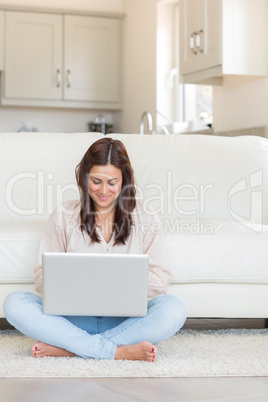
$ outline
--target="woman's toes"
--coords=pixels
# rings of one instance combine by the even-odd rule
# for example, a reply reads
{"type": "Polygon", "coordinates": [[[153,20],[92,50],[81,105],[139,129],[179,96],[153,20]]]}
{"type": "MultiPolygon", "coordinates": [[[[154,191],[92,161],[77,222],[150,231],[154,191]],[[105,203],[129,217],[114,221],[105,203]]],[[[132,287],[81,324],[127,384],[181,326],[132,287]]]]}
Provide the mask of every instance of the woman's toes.
{"type": "Polygon", "coordinates": [[[32,352],[35,353],[33,352],[37,351],[37,344],[34,344],[32,347],[32,352]]]}
{"type": "Polygon", "coordinates": [[[147,360],[150,361],[154,362],[156,357],[156,355],[155,354],[150,352],[151,353],[147,353],[147,360]]]}
{"type": "Polygon", "coordinates": [[[32,353],[34,357],[38,357],[37,356],[39,353],[39,345],[40,345],[38,341],[37,343],[35,343],[32,347],[32,353]]]}

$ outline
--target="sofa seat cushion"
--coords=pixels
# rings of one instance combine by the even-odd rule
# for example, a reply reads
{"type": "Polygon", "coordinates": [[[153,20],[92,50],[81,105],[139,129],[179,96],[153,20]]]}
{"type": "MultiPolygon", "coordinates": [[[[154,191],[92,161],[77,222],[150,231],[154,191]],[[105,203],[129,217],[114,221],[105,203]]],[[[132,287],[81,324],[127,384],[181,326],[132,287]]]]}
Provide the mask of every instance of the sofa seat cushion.
{"type": "Polygon", "coordinates": [[[36,264],[40,241],[41,237],[46,221],[9,221],[0,221],[0,283],[33,283],[33,270],[36,264]]]}
{"type": "Polygon", "coordinates": [[[248,223],[244,226],[243,224],[236,222],[211,222],[210,230],[205,233],[204,226],[198,232],[196,223],[187,222],[183,227],[181,224],[180,228],[185,228],[178,233],[165,233],[165,237],[168,265],[173,277],[172,283],[221,283],[254,284],[268,284],[268,226],[248,223]],[[186,231],[186,227],[194,229],[186,231]]]}
{"type": "MultiPolygon", "coordinates": [[[[165,233],[165,237],[168,265],[173,277],[173,283],[235,283],[268,284],[268,227],[255,224],[247,224],[247,227],[235,222],[212,222],[210,230],[204,233],[201,229],[199,233],[195,222],[187,222],[180,225],[181,233],[165,233]]],[[[0,228],[0,283],[33,283],[33,270],[36,264],[40,240],[46,221],[1,221],[0,228]]]]}

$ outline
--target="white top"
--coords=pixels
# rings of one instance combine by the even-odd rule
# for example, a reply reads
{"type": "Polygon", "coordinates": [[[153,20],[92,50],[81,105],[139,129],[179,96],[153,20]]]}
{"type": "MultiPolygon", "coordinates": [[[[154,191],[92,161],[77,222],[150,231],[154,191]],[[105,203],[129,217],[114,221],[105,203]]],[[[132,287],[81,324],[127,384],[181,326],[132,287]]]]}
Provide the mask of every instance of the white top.
{"type": "Polygon", "coordinates": [[[147,205],[137,202],[137,205],[132,214],[134,225],[132,226],[130,235],[125,244],[113,245],[114,241],[114,234],[108,243],[104,240],[101,232],[97,229],[99,237],[101,242],[92,244],[89,236],[80,230],[80,205],[78,201],[72,200],[61,204],[53,213],[49,219],[43,234],[40,245],[38,260],[38,264],[34,271],[34,278],[37,292],[42,293],[42,256],[43,252],[76,252],[99,253],[134,254],[148,254],[149,258],[149,268],[148,297],[151,298],[155,296],[166,292],[171,276],[165,265],[164,250],[164,246],[160,221],[154,210],[147,205]]]}

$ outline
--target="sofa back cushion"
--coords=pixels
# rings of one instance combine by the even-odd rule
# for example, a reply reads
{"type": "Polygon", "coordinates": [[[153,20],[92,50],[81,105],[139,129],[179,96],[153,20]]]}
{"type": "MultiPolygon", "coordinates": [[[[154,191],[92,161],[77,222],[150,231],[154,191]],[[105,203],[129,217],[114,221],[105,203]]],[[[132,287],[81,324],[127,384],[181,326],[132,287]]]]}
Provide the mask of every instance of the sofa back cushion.
{"type": "Polygon", "coordinates": [[[78,191],[75,178],[75,168],[90,145],[104,135],[97,133],[77,133],[73,134],[45,133],[5,133],[0,135],[0,190],[1,194],[0,203],[0,220],[16,219],[37,220],[47,219],[57,205],[63,201],[69,199],[75,199],[79,197],[78,191]]]}
{"type": "Polygon", "coordinates": [[[214,220],[221,221],[230,221],[262,223],[268,223],[268,153],[268,140],[263,138],[254,136],[227,137],[204,135],[115,135],[111,137],[122,140],[126,146],[133,165],[137,182],[137,196],[146,201],[151,202],[159,213],[162,220],[167,226],[172,225],[174,229],[178,223],[185,221],[198,222],[198,226],[214,220]]]}
{"type": "MultiPolygon", "coordinates": [[[[243,222],[268,223],[268,211],[266,207],[268,199],[268,140],[260,137],[246,136],[233,138],[205,135],[159,135],[111,134],[110,137],[121,140],[126,146],[134,169],[137,187],[137,198],[154,206],[165,225],[173,226],[184,221],[204,223],[212,221],[230,221],[234,220],[243,222]]],[[[2,196],[0,200],[0,219],[47,219],[55,207],[64,200],[78,198],[78,194],[74,170],[89,146],[104,135],[97,133],[55,134],[51,133],[0,133],[0,189],[2,196]]]]}

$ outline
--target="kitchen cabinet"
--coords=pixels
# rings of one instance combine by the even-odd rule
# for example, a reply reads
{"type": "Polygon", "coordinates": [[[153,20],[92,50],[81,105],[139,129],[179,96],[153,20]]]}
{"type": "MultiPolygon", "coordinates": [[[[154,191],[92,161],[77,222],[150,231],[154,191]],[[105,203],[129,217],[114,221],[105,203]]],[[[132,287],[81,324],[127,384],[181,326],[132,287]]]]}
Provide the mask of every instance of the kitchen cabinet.
{"type": "Polygon", "coordinates": [[[9,105],[39,106],[114,109],[120,108],[120,20],[116,18],[107,18],[96,16],[64,15],[53,13],[6,11],[6,47],[4,73],[2,79],[2,104],[9,105]]]}
{"type": "Polygon", "coordinates": [[[62,72],[62,18],[60,15],[36,13],[16,12],[6,12],[6,44],[4,94],[6,98],[15,99],[61,99],[61,92],[62,92],[60,76],[62,72]]]}
{"type": "Polygon", "coordinates": [[[70,100],[80,100],[84,101],[92,99],[98,102],[104,101],[119,102],[119,79],[120,61],[119,57],[120,53],[119,44],[119,27],[118,20],[105,18],[73,16],[66,16],[65,21],[64,54],[66,79],[64,89],[64,98],[70,100]]]}
{"type": "Polygon", "coordinates": [[[267,0],[257,0],[253,2],[249,0],[181,0],[180,5],[180,67],[181,81],[185,83],[197,83],[220,84],[225,75],[267,76],[268,72],[268,56],[265,50],[267,46],[268,32],[267,26],[268,4],[267,0]]]}
{"type": "Polygon", "coordinates": [[[221,0],[188,0],[183,1],[181,13],[182,17],[182,33],[183,43],[181,43],[182,47],[182,51],[181,74],[183,75],[201,70],[221,63],[221,43],[220,39],[221,21],[221,14],[220,12],[221,0]]]}

